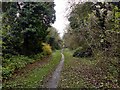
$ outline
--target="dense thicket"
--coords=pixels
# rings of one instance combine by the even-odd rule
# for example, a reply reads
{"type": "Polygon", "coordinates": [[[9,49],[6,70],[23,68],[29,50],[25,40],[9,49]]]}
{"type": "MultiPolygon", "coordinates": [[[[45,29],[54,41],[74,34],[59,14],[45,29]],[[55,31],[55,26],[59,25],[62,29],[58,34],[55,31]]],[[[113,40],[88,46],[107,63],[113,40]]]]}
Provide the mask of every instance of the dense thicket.
{"type": "MultiPolygon", "coordinates": [[[[106,76],[106,83],[104,85],[109,82],[108,79],[110,76],[115,78],[113,79],[110,79],[112,83],[116,78],[117,83],[119,83],[119,74],[120,66],[119,68],[120,56],[120,6],[120,2],[112,3],[113,2],[105,3],[99,2],[95,3],[85,2],[87,3],[83,3],[75,5],[71,12],[69,17],[70,25],[68,29],[66,34],[64,36],[65,45],[71,49],[76,49],[76,50],[73,55],[75,57],[90,57],[94,60],[96,60],[98,61],[95,66],[95,68],[101,68],[102,71],[100,72],[104,72],[103,78],[105,74],[106,76]]],[[[104,87],[109,87],[109,85],[105,85],[107,86],[101,86],[104,87]]]]}
{"type": "Polygon", "coordinates": [[[99,2],[95,4],[93,3],[89,3],[79,4],[74,7],[72,12],[71,13],[69,17],[70,25],[70,26],[67,32],[64,37],[66,42],[69,42],[65,44],[72,49],[74,49],[80,46],[83,47],[87,48],[88,47],[95,48],[105,51],[103,50],[107,50],[111,48],[112,48],[112,51],[114,46],[114,52],[118,52],[115,54],[118,55],[119,49],[119,43],[120,24],[119,26],[120,20],[119,21],[120,15],[120,13],[118,3],[103,3],[99,2]],[[69,37],[71,38],[68,38],[69,37]]]}
{"type": "Polygon", "coordinates": [[[3,54],[2,61],[2,75],[3,81],[9,79],[15,72],[15,71],[25,67],[26,65],[34,62],[38,60],[41,60],[44,56],[51,55],[52,53],[52,49],[60,49],[60,42],[58,41],[61,41],[56,30],[52,29],[51,24],[54,23],[55,19],[55,13],[54,6],[54,2],[2,2],[2,13],[0,17],[0,20],[2,16],[2,25],[0,24],[2,28],[0,29],[2,29],[0,33],[2,35],[2,39],[0,42],[1,45],[2,43],[2,56],[3,54]],[[55,36],[52,35],[54,34],[55,36]]]}
{"type": "Polygon", "coordinates": [[[52,28],[48,28],[49,34],[47,36],[46,43],[47,41],[48,45],[49,43],[52,48],[52,50],[58,49],[62,48],[61,44],[62,46],[62,41],[60,37],[58,32],[57,31],[54,27],[50,27],[52,28]]]}
{"type": "Polygon", "coordinates": [[[55,21],[55,17],[54,4],[53,2],[44,2],[46,3],[38,2],[40,3],[34,2],[20,2],[22,3],[16,2],[3,2],[2,5],[3,16],[2,19],[2,28],[3,34],[2,32],[3,42],[3,56],[6,54],[18,54],[29,55],[34,54],[40,52],[42,52],[42,42],[45,42],[46,40],[46,36],[47,36],[49,32],[47,30],[50,25],[51,24],[55,21]]]}

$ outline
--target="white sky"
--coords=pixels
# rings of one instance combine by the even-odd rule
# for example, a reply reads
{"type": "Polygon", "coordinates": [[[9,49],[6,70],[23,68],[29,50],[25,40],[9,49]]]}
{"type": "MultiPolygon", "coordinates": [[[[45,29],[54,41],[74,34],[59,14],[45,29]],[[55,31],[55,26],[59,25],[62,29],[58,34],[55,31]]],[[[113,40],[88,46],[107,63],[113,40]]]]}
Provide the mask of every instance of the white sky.
{"type": "Polygon", "coordinates": [[[61,38],[63,36],[64,30],[67,24],[68,25],[69,23],[68,19],[64,16],[68,13],[66,13],[66,8],[68,7],[67,2],[69,0],[54,0],[56,6],[54,8],[56,12],[56,20],[54,24],[51,26],[55,27],[58,31],[58,33],[60,33],[61,38]]]}
{"type": "Polygon", "coordinates": [[[60,37],[62,37],[64,33],[64,31],[67,25],[69,25],[69,22],[66,16],[70,11],[70,7],[72,3],[73,2],[77,2],[82,0],[54,0],[56,6],[54,8],[56,12],[56,20],[54,24],[52,26],[56,28],[58,31],[59,34],[60,32],[60,37]],[[70,3],[67,2],[71,1],[70,2],[70,3]]]}

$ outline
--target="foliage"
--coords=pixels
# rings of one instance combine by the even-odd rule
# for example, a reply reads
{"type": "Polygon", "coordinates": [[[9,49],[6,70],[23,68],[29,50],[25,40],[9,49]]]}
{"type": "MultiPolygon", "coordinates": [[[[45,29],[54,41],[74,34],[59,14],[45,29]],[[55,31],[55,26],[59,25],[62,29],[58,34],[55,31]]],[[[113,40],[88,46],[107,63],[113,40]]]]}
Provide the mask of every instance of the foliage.
{"type": "Polygon", "coordinates": [[[73,7],[75,8],[73,8],[71,13],[69,17],[70,25],[72,29],[75,29],[81,27],[78,25],[84,25],[85,23],[85,19],[87,19],[89,15],[92,11],[92,7],[93,3],[91,2],[86,2],[85,4],[81,4],[81,5],[78,4],[73,7]],[[84,12],[83,13],[83,11],[84,11],[84,12]]]}
{"type": "Polygon", "coordinates": [[[65,57],[64,66],[62,71],[60,80],[59,85],[60,88],[84,88],[88,89],[86,88],[98,89],[115,88],[120,88],[120,87],[117,81],[118,79],[119,78],[115,78],[119,75],[117,71],[117,67],[113,66],[113,64],[110,64],[109,59],[116,65],[118,65],[118,62],[115,61],[119,61],[112,58],[100,58],[105,55],[100,53],[102,52],[99,52],[99,54],[102,54],[98,56],[96,60],[93,59],[95,59],[94,57],[82,58],[76,58],[72,57],[73,51],[72,51],[68,49],[64,49],[64,53],[65,57]]]}
{"type": "MultiPolygon", "coordinates": [[[[117,87],[117,85],[115,85],[114,87],[115,82],[117,84],[119,83],[119,81],[113,82],[119,78],[115,78],[119,76],[119,64],[118,64],[120,56],[120,41],[119,43],[120,35],[120,24],[119,26],[120,20],[119,21],[120,15],[120,11],[119,2],[113,3],[115,2],[109,2],[111,3],[106,2],[102,2],[92,3],[85,2],[83,3],[82,3],[75,5],[69,17],[70,25],[68,29],[67,27],[67,32],[64,36],[64,41],[67,42],[66,46],[71,49],[75,50],[76,48],[82,47],[83,51],[82,50],[82,54],[84,53],[86,52],[86,48],[91,48],[93,55],[92,57],[95,62],[96,65],[92,68],[94,73],[96,74],[98,68],[102,68],[101,69],[102,74],[100,74],[101,76],[98,75],[98,76],[102,83],[98,82],[97,83],[95,86],[96,88],[98,84],[99,89],[100,87],[105,88],[117,87]],[[105,79],[104,74],[108,79],[108,80],[103,80],[102,75],[105,79]],[[111,77],[113,78],[113,81],[111,78],[110,81],[109,80],[110,76],[111,77]],[[85,10],[82,8],[84,6],[86,7],[85,10]],[[113,85],[108,83],[112,82],[113,83],[114,83],[113,85]],[[89,7],[85,6],[88,4],[89,4],[89,7]],[[90,8],[91,10],[88,9],[90,8]]],[[[76,50],[77,51],[73,54],[80,54],[81,56],[81,52],[78,50],[76,50]]],[[[84,58],[85,54],[83,56],[84,58]]],[[[90,66],[89,69],[91,69],[90,66]]],[[[97,80],[97,78],[94,79],[97,80]]],[[[85,61],[88,62],[90,61],[85,61]]],[[[95,76],[94,74],[93,77],[95,76]]],[[[81,59],[83,59],[82,57],[81,59]]],[[[86,68],[85,70],[87,70],[86,68]]]]}
{"type": "Polygon", "coordinates": [[[12,56],[12,57],[8,59],[9,58],[1,58],[3,59],[2,64],[2,76],[3,80],[7,80],[8,79],[14,74],[15,70],[19,70],[26,67],[27,64],[33,63],[38,60],[40,60],[44,57],[43,53],[37,53],[39,54],[29,56],[28,58],[28,56],[20,55],[16,56],[12,56]]]}
{"type": "Polygon", "coordinates": [[[68,28],[67,32],[64,37],[67,38],[64,40],[68,40],[65,42],[70,43],[69,46],[71,49],[75,49],[80,46],[84,47],[85,46],[89,47],[88,42],[89,44],[89,39],[90,39],[88,31],[89,27],[86,25],[89,25],[88,22],[89,15],[92,13],[92,7],[93,3],[85,2],[87,3],[83,3],[79,5],[80,4],[75,5],[69,17],[70,25],[68,28]]]}
{"type": "Polygon", "coordinates": [[[34,59],[30,59],[30,58],[26,56],[21,55],[19,56],[14,56],[8,59],[4,59],[3,61],[3,65],[1,66],[3,66],[2,71],[2,75],[3,79],[9,79],[7,78],[11,77],[15,70],[17,70],[25,67],[26,65],[26,64],[34,62],[34,59]]]}
{"type": "MultiPolygon", "coordinates": [[[[118,50],[119,45],[118,44],[120,43],[119,40],[119,27],[120,25],[118,25],[119,21],[119,10],[118,6],[113,6],[113,3],[106,3],[98,2],[94,4],[95,3],[91,3],[85,2],[87,3],[83,3],[75,5],[75,9],[74,7],[69,17],[70,25],[70,26],[67,31],[67,32],[64,36],[64,41],[68,44],[66,44],[69,48],[74,49],[78,48],[76,47],[91,48],[93,50],[93,54],[98,49],[103,51],[110,50],[111,54],[117,51],[119,54],[119,48],[118,50]],[[73,23],[78,26],[76,27],[75,27],[71,24],[73,23]],[[85,6],[87,10],[81,9],[85,6]],[[88,5],[91,7],[87,7],[86,5],[88,5]],[[91,10],[89,11],[89,10],[89,8],[93,9],[91,10]],[[90,12],[88,14],[88,11],[90,12]],[[85,13],[85,15],[82,14],[85,13]],[[82,20],[81,18],[82,15],[82,20]],[[116,47],[117,49],[114,48],[116,47]],[[80,12],[79,10],[80,8],[80,12]],[[112,41],[111,39],[112,37],[112,41]],[[81,13],[82,12],[84,13],[81,13]]],[[[108,53],[107,51],[106,53],[108,53]]]]}
{"type": "MultiPolygon", "coordinates": [[[[42,42],[46,40],[45,39],[48,34],[47,28],[51,26],[49,25],[55,21],[55,17],[54,4],[53,2],[45,2],[47,3],[39,2],[2,2],[2,49],[3,61],[2,59],[3,65],[3,79],[8,79],[13,74],[16,69],[20,69],[25,67],[28,64],[34,62],[34,60],[43,57],[42,48],[42,42]],[[36,53],[42,53],[40,54],[39,54],[36,53]],[[37,54],[37,55],[35,55],[33,54],[37,54]]],[[[46,53],[50,54],[52,52],[50,51],[46,53]]],[[[49,50],[51,50],[50,48],[49,50]]]]}
{"type": "Polygon", "coordinates": [[[86,48],[80,47],[76,49],[73,55],[73,57],[91,57],[93,55],[92,50],[91,48],[86,48]]]}
{"type": "Polygon", "coordinates": [[[45,55],[49,55],[52,54],[51,46],[50,45],[46,43],[42,43],[43,47],[42,46],[43,52],[45,55]]]}
{"type": "Polygon", "coordinates": [[[39,54],[29,56],[30,58],[35,60],[36,61],[41,59],[46,56],[44,54],[43,52],[41,53],[37,53],[39,54]]]}
{"type": "MultiPolygon", "coordinates": [[[[64,54],[65,58],[63,70],[62,69],[60,81],[58,87],[63,88],[93,88],[91,84],[86,81],[82,76],[82,72],[80,72],[80,68],[83,69],[83,68],[82,64],[83,65],[82,61],[85,61],[85,60],[81,59],[82,60],[76,60],[76,59],[72,57],[73,51],[68,49],[64,49],[64,54]]],[[[86,60],[87,61],[85,62],[89,62],[89,59],[88,61],[86,60]]]]}
{"type": "Polygon", "coordinates": [[[3,34],[2,33],[3,37],[3,55],[6,54],[13,54],[11,55],[19,54],[28,55],[35,54],[39,52],[42,52],[42,43],[45,39],[48,34],[47,28],[51,26],[49,25],[54,22],[55,18],[54,3],[52,2],[45,2],[47,3],[41,2],[20,2],[22,3],[16,2],[4,2],[3,1],[2,6],[6,8],[3,9],[3,18],[2,22],[3,22],[2,26],[3,34]]]}
{"type": "Polygon", "coordinates": [[[49,29],[48,27],[48,32],[49,32],[46,38],[46,43],[47,41],[48,45],[49,43],[52,48],[52,50],[58,49],[57,50],[61,48],[61,45],[62,41],[57,31],[54,27],[50,27],[49,29]]]}
{"type": "Polygon", "coordinates": [[[40,87],[44,88],[43,83],[44,79],[53,71],[54,71],[54,68],[58,65],[60,60],[61,60],[61,56],[60,51],[57,51],[53,53],[52,56],[52,57],[48,63],[47,63],[42,64],[44,65],[38,64],[42,66],[39,66],[36,68],[21,76],[16,76],[14,79],[3,83],[3,89],[16,88],[36,88],[40,87]]]}

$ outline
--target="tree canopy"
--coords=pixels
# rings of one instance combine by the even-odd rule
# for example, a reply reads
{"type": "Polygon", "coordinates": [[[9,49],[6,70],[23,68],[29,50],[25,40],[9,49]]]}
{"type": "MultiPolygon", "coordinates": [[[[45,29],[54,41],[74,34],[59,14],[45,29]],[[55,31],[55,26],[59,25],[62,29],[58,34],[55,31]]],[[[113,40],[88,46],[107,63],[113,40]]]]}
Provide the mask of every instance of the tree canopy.
{"type": "Polygon", "coordinates": [[[55,19],[55,15],[54,4],[53,2],[44,2],[46,3],[38,2],[40,3],[34,2],[2,2],[3,20],[2,19],[3,24],[2,28],[3,32],[3,54],[6,53],[13,52],[13,54],[23,54],[28,55],[40,52],[42,51],[42,42],[44,42],[49,32],[47,31],[48,27],[50,27],[51,24],[54,23],[55,19]]]}

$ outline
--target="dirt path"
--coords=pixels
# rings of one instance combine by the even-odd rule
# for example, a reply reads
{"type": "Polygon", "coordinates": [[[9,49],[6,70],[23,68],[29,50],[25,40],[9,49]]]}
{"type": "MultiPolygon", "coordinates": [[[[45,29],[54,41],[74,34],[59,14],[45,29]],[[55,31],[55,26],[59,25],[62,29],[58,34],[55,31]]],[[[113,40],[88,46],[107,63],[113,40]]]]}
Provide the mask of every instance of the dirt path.
{"type": "Polygon", "coordinates": [[[58,83],[60,78],[60,74],[64,63],[64,55],[62,54],[63,50],[61,52],[62,57],[60,62],[56,69],[53,73],[51,78],[50,78],[46,84],[46,87],[49,88],[57,88],[58,83]]]}

